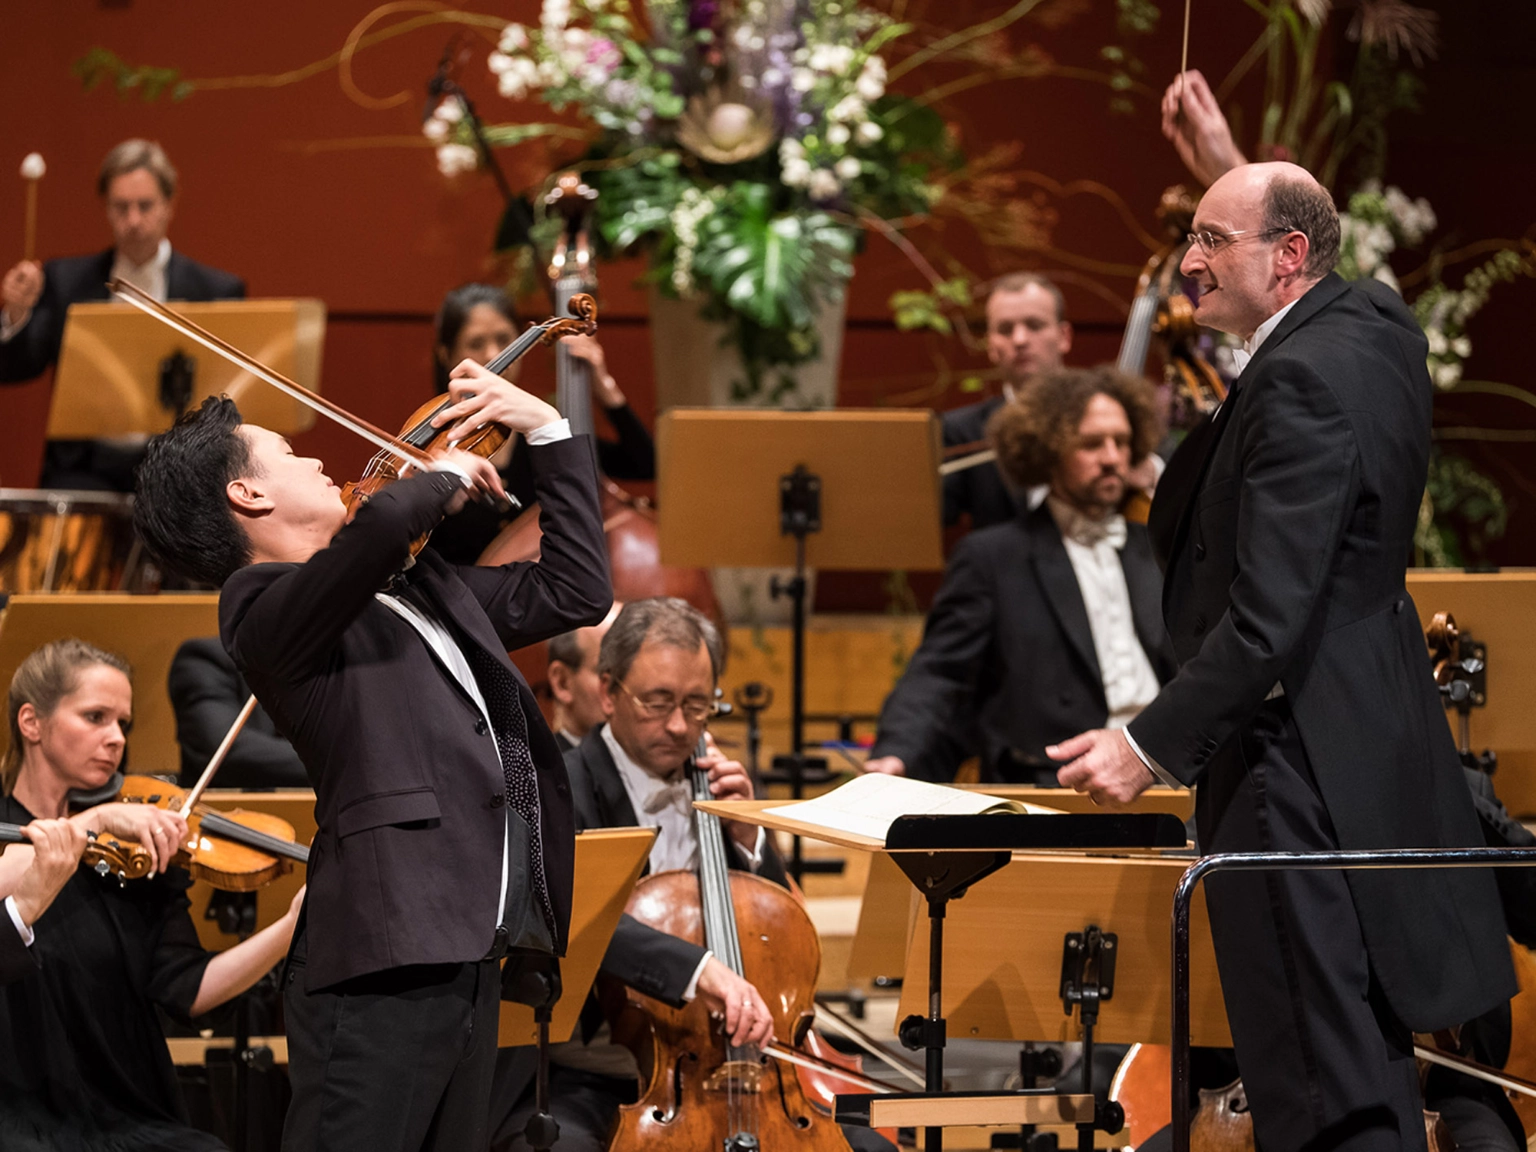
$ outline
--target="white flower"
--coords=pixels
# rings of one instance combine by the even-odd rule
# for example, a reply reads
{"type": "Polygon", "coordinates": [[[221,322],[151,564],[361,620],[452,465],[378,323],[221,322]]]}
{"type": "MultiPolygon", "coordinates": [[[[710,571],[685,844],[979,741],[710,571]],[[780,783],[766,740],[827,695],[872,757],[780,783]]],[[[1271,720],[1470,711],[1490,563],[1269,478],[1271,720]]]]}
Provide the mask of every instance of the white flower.
{"type": "Polygon", "coordinates": [[[809,63],[811,68],[820,72],[841,75],[851,66],[855,57],[854,49],[845,45],[824,44],[816,44],[810,52],[809,63]]]}
{"type": "Polygon", "coordinates": [[[541,12],[541,22],[546,31],[563,29],[569,21],[571,9],[570,0],[543,0],[541,12]]]}
{"type": "Polygon", "coordinates": [[[1448,389],[1454,386],[1460,380],[1462,373],[1462,365],[1457,362],[1439,362],[1431,361],[1429,367],[1433,382],[1437,388],[1448,389]]]}
{"type": "Polygon", "coordinates": [[[502,53],[510,53],[525,50],[528,46],[529,40],[526,28],[522,25],[514,22],[507,25],[502,32],[497,46],[502,53]]]}
{"type": "Polygon", "coordinates": [[[814,86],[816,82],[816,74],[808,68],[802,67],[795,67],[791,76],[791,85],[795,91],[803,93],[809,92],[814,86]]]}
{"type": "Polygon", "coordinates": [[[797,160],[803,160],[805,156],[805,150],[803,145],[799,140],[792,137],[785,137],[780,144],[779,152],[781,164],[787,164],[797,160]]]}
{"type": "Polygon", "coordinates": [[[864,119],[866,114],[864,103],[856,96],[850,95],[845,97],[835,105],[827,114],[829,119],[835,122],[854,122],[864,119]]]}
{"type": "Polygon", "coordinates": [[[538,87],[542,78],[540,67],[527,58],[513,58],[510,67],[498,75],[498,91],[508,99],[521,99],[530,88],[538,87]]]}
{"type": "Polygon", "coordinates": [[[459,100],[450,98],[442,101],[433,112],[433,117],[449,124],[457,123],[463,119],[463,108],[459,100]]]}
{"type": "Polygon", "coordinates": [[[1431,327],[1425,331],[1430,356],[1443,357],[1449,351],[1449,343],[1442,329],[1431,327]]]}
{"type": "Polygon", "coordinates": [[[781,161],[781,179],[786,186],[793,187],[804,187],[810,183],[812,176],[812,171],[808,162],[803,159],[793,159],[788,161],[781,161]]]}
{"type": "Polygon", "coordinates": [[[439,170],[444,176],[452,177],[464,172],[472,171],[477,167],[478,159],[475,149],[462,144],[451,143],[441,145],[437,150],[437,161],[439,170]]]}
{"type": "Polygon", "coordinates": [[[859,96],[871,103],[878,99],[885,93],[886,69],[883,60],[877,56],[869,56],[855,84],[855,88],[859,96]]]}
{"type": "Polygon", "coordinates": [[[851,132],[845,124],[833,123],[828,128],[826,134],[827,142],[834,147],[842,147],[848,143],[851,137],[851,132]]]}
{"type": "Polygon", "coordinates": [[[447,139],[450,129],[450,124],[434,116],[428,119],[423,126],[423,134],[430,140],[440,143],[447,139]]]}
{"type": "Polygon", "coordinates": [[[835,174],[844,182],[850,182],[858,178],[862,170],[860,162],[854,157],[846,156],[837,161],[834,167],[835,174]]]}
{"type": "Polygon", "coordinates": [[[841,190],[841,186],[837,178],[831,170],[820,168],[811,172],[808,187],[809,194],[813,200],[829,200],[836,196],[841,190]]]}
{"type": "Polygon", "coordinates": [[[866,121],[858,125],[855,134],[859,143],[868,145],[878,142],[883,136],[883,129],[873,121],[866,121]]]}
{"type": "Polygon", "coordinates": [[[1453,354],[1458,357],[1464,359],[1471,354],[1472,348],[1470,340],[1467,336],[1463,335],[1456,338],[1451,342],[1450,349],[1453,354]]]}

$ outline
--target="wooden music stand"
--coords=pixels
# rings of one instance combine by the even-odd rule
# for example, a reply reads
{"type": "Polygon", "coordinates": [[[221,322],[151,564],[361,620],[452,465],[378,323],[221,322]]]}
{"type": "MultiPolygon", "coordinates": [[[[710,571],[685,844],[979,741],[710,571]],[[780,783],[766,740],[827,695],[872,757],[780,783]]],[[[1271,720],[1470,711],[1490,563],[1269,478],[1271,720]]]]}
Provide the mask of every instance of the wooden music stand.
{"type": "MultiPolygon", "coordinates": [[[[316,419],[313,411],[133,307],[115,303],[86,303],[69,306],[56,373],[47,431],[48,439],[93,439],[148,436],[167,429],[181,411],[197,407],[207,396],[225,394],[238,403],[244,419],[287,436],[309,429],[316,419]],[[162,382],[162,368],[179,353],[190,364],[192,376],[178,397],[173,373],[162,382]]],[[[305,387],[318,392],[326,310],[319,299],[289,300],[233,300],[177,305],[179,312],[305,387]]]]}
{"type": "MultiPolygon", "coordinates": [[[[0,614],[0,684],[8,684],[19,663],[44,643],[72,636],[124,657],[133,665],[135,687],[134,726],[124,770],[177,777],[180,763],[172,707],[164,688],[170,664],[184,640],[218,634],[217,594],[167,594],[144,596],[115,593],[42,593],[11,595],[0,614]]],[[[0,751],[9,745],[9,732],[0,732],[0,751]]]]}
{"type": "MultiPolygon", "coordinates": [[[[912,885],[887,853],[875,852],[872,857],[849,960],[848,975],[854,979],[903,978],[906,971],[909,950],[920,910],[913,898],[912,885]]],[[[1018,799],[1067,812],[1091,813],[1101,811],[1087,795],[1063,788],[1049,788],[995,783],[957,786],[1002,798],[1018,799]]],[[[1155,787],[1141,794],[1126,810],[1137,812],[1166,812],[1186,821],[1193,812],[1193,791],[1155,787]]]]}
{"type": "MultiPolygon", "coordinates": [[[[824,760],[809,761],[804,751],[806,568],[923,570],[943,568],[938,466],[941,452],[939,419],[931,411],[849,410],[798,412],[751,410],[673,409],[658,420],[658,538],[663,564],[695,567],[795,566],[795,576],[782,584],[775,578],[772,595],[787,595],[792,601],[791,752],[773,763],[798,800],[808,779],[826,780],[824,760]]],[[[808,868],[797,835],[793,840],[789,872],[798,880],[808,868]]],[[[842,861],[820,861],[815,863],[840,871],[842,861]]]]}
{"type": "MultiPolygon", "coordinates": [[[[553,1009],[549,1033],[552,1044],[570,1039],[614,931],[651,850],[656,833],[654,828],[591,829],[576,836],[575,885],[567,951],[560,963],[562,994],[553,1009]]],[[[505,1001],[501,1002],[498,1047],[532,1045],[538,1041],[533,1008],[505,1001]]]]}
{"type": "MultiPolygon", "coordinates": [[[[839,1095],[835,1116],[843,1123],[926,1127],[926,1152],[941,1152],[943,1126],[1073,1123],[1082,1152],[1093,1149],[1095,1130],[1117,1131],[1116,1106],[1096,1102],[1086,1081],[1080,1094],[1025,1089],[1017,1092],[951,1094],[943,1092],[943,1054],[949,1022],[943,1010],[945,922],[956,923],[953,909],[969,891],[1022,857],[1041,857],[1067,866],[1113,855],[1159,860],[1156,850],[1185,847],[1183,822],[1168,813],[1019,815],[997,814],[901,816],[892,823],[883,843],[861,834],[823,827],[818,837],[849,847],[884,849],[928,903],[929,931],[925,943],[914,936],[912,948],[928,948],[927,1011],[906,1017],[898,1027],[903,1046],[926,1049],[927,1092],[887,1096],[839,1095]]],[[[1074,935],[1050,939],[1055,956],[1045,975],[1059,972],[1056,1007],[1081,1005],[1084,1047],[1091,1048],[1101,1004],[1112,1001],[1119,940],[1090,918],[1096,909],[1079,907],[1070,921],[1074,935]]],[[[720,816],[809,835],[805,820],[775,815],[773,802],[696,802],[696,806],[720,816]]],[[[966,934],[962,951],[1012,943],[1020,903],[984,921],[985,939],[966,934]]],[[[1169,908],[1173,889],[1188,863],[1180,856],[1169,869],[1169,908]]],[[[1014,900],[1039,902],[1043,890],[1034,885],[1014,900]]],[[[1085,1052],[1085,1081],[1092,1062],[1085,1052]]],[[[1145,921],[1147,904],[1137,913],[1145,921]]],[[[1114,873],[1099,872],[1100,881],[1114,873]]]]}

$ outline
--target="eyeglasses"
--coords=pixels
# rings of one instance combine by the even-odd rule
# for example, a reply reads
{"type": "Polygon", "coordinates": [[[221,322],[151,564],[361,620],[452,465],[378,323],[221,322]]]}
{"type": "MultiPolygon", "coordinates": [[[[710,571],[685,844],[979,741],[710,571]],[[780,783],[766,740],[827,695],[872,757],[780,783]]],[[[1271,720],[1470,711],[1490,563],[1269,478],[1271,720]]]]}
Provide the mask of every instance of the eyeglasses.
{"type": "Polygon", "coordinates": [[[1224,234],[1205,230],[1187,233],[1186,238],[1189,244],[1198,246],[1208,255],[1213,255],[1230,244],[1237,242],[1236,237],[1248,235],[1258,239],[1267,239],[1285,235],[1299,229],[1285,228],[1274,228],[1256,232],[1249,230],[1238,230],[1224,234]]]}
{"type": "Polygon", "coordinates": [[[633,702],[642,716],[648,719],[664,719],[681,707],[684,718],[690,723],[698,724],[707,720],[717,712],[718,706],[715,699],[701,696],[686,696],[679,702],[669,692],[650,692],[644,697],[637,696],[625,683],[619,682],[620,686],[633,702]]]}

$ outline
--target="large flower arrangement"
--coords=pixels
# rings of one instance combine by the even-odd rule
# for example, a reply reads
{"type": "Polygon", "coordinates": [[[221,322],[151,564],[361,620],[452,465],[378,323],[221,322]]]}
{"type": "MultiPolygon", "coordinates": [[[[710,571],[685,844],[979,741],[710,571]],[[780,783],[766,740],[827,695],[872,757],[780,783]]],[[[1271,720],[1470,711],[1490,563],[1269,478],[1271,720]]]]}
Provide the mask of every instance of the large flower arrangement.
{"type": "MultiPolygon", "coordinates": [[[[650,279],[664,294],[698,301],[705,316],[725,322],[746,368],[737,394],[773,399],[793,393],[793,367],[817,355],[816,312],[843,293],[863,227],[928,212],[938,195],[935,179],[961,162],[935,112],[886,91],[886,63],[880,51],[906,28],[851,0],[649,0],[637,9],[624,0],[544,0],[538,27],[508,23],[487,63],[508,100],[538,99],[556,112],[572,112],[592,128],[590,147],[575,165],[599,194],[594,210],[598,236],[609,254],[644,254],[650,279]]],[[[457,101],[446,100],[426,126],[445,172],[474,166],[478,153],[457,101]]],[[[491,124],[483,134],[494,142],[509,126],[491,124]]]]}

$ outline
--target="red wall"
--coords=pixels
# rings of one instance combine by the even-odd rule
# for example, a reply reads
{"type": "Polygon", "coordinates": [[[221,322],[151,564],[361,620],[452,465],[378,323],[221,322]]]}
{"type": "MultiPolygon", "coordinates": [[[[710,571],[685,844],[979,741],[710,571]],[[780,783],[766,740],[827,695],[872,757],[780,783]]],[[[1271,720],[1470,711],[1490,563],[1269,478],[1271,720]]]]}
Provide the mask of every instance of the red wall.
{"type": "MultiPolygon", "coordinates": [[[[69,66],[93,45],[107,46],[129,61],[180,66],[189,78],[277,73],[334,53],[368,4],[272,0],[260,5],[210,5],[204,0],[53,0],[6,11],[0,60],[0,264],[20,255],[23,192],[15,167],[28,150],[42,151],[50,169],[41,189],[40,248],[44,257],[105,248],[109,238],[93,188],[95,168],[110,145],[135,134],[160,140],[181,170],[183,190],[171,235],[179,250],[245,276],[254,296],[320,296],[330,309],[323,377],[327,395],[384,425],[398,422],[430,393],[429,318],[446,287],[494,274],[486,255],[498,212],[498,194],[483,174],[443,180],[426,148],[357,148],[360,139],[419,139],[420,94],[447,37],[442,27],[411,33],[358,57],[356,83],[374,96],[409,90],[404,106],[371,112],[346,99],[333,70],[289,87],[200,91],[181,104],[82,91],[69,66]]],[[[1443,52],[1430,70],[1426,113],[1399,121],[1390,176],[1414,195],[1426,195],[1460,239],[1521,234],[1535,219],[1536,144],[1527,129],[1536,75],[1533,17],[1493,0],[1442,5],[1443,52]]],[[[1159,191],[1184,174],[1158,133],[1151,100],[1139,97],[1133,116],[1110,114],[1106,86],[1060,76],[995,84],[968,94],[955,118],[970,152],[1017,140],[1021,165],[1064,181],[1089,178],[1117,190],[1148,230],[1159,191]]],[[[920,286],[918,277],[883,239],[871,238],[854,280],[841,386],[844,403],[927,402],[944,408],[967,398],[931,388],[935,362],[967,363],[957,344],[891,328],[885,302],[894,289],[920,286]]],[[[604,342],[615,371],[642,415],[653,411],[654,394],[643,296],[631,287],[637,266],[604,268],[604,342]]],[[[1114,38],[1109,0],[1055,0],[1009,31],[1012,54],[1031,41],[1063,64],[1094,69],[1099,47],[1114,38]]],[[[1528,383],[1525,340],[1536,303],[1536,283],[1504,288],[1471,330],[1476,349],[1469,376],[1528,383]]],[[[1147,253],[1112,209],[1092,196],[1041,195],[1040,206],[1058,215],[1055,247],[1079,256],[1134,268],[1147,253]]],[[[0,389],[0,483],[33,484],[39,464],[48,384],[0,389]]],[[[1503,483],[1516,514],[1498,557],[1505,562],[1535,563],[1536,485],[1529,445],[1500,444],[1470,452],[1503,483]]],[[[1198,7],[1190,62],[1223,74],[1259,30],[1250,9],[1228,0],[1198,7]]],[[[1081,334],[1073,360],[1092,363],[1114,355],[1124,310],[1068,283],[1069,304],[1081,334]]],[[[347,434],[324,424],[300,438],[299,449],[324,456],[333,475],[347,475],[370,454],[347,434]]],[[[1536,413],[1504,401],[1446,403],[1446,422],[1536,427],[1536,413]]],[[[952,221],[942,235],[976,273],[995,274],[1027,262],[1014,254],[984,248],[952,221]]],[[[1177,68],[1179,14],[1170,2],[1162,27],[1142,51],[1157,89],[1177,68]]],[[[476,64],[466,79],[489,121],[542,118],[534,105],[508,105],[476,64]]],[[[1003,11],[1006,4],[966,2],[908,6],[908,14],[953,27],[1003,11]]],[[[537,180],[552,161],[533,152],[507,163],[516,184],[537,180]]],[[[533,0],[486,5],[509,18],[536,19],[533,0]]],[[[530,366],[529,381],[549,384],[548,358],[530,366]]],[[[1107,276],[1100,283],[1128,297],[1131,278],[1107,276]]],[[[930,81],[963,75],[972,65],[930,71],[930,81]]],[[[1065,263],[1048,253],[1032,263],[1059,272],[1065,263]]]]}

